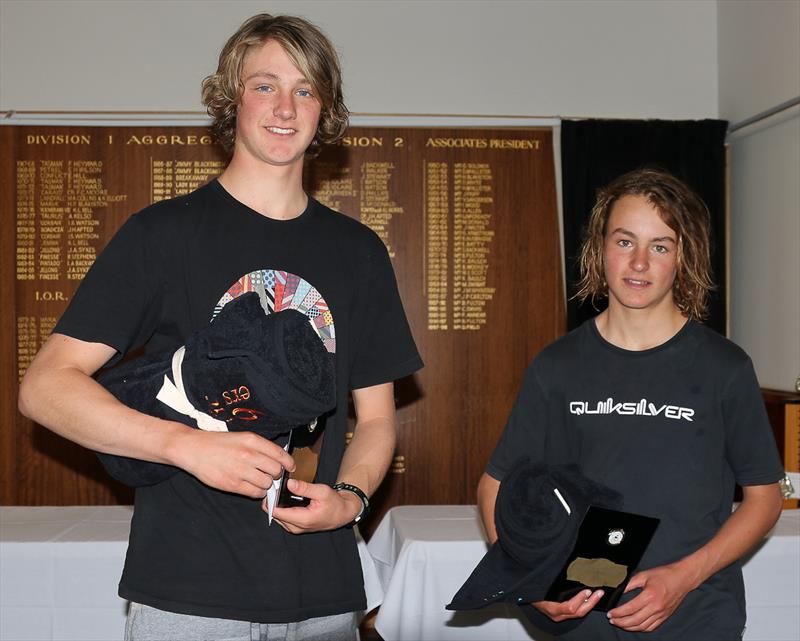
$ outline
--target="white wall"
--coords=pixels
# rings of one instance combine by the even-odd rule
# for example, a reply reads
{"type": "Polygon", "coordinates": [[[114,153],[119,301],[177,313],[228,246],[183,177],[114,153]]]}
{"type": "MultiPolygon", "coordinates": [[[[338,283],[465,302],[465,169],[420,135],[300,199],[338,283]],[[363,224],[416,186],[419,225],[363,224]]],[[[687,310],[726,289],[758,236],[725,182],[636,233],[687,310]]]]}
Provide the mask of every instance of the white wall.
{"type": "MultiPolygon", "coordinates": [[[[800,108],[795,108],[734,134],[729,139],[731,146],[731,338],[751,354],[762,386],[792,391],[800,374],[800,108]]],[[[775,1],[749,0],[736,2],[720,1],[718,5],[718,24],[720,117],[737,122],[800,94],[800,3],[796,0],[775,1]]]]}
{"type": "Polygon", "coordinates": [[[632,1],[391,1],[151,1],[1,0],[0,5],[0,109],[31,110],[201,110],[199,86],[201,79],[215,69],[217,55],[225,39],[249,16],[264,11],[305,15],[330,34],[342,56],[349,108],[357,113],[555,115],[598,117],[706,118],[717,115],[716,6],[710,0],[632,1]]]}
{"type": "MultiPolygon", "coordinates": [[[[198,84],[213,69],[222,43],[246,17],[262,11],[305,15],[328,32],[342,55],[349,107],[359,113],[527,115],[674,119],[720,117],[736,121],[800,93],[798,0],[774,1],[685,0],[453,1],[297,1],[0,0],[0,110],[89,110],[202,111],[198,84]]],[[[733,140],[732,300],[732,337],[752,354],[763,386],[792,390],[800,369],[799,235],[798,150],[800,133],[796,116],[761,133],[758,127],[733,140]]]]}

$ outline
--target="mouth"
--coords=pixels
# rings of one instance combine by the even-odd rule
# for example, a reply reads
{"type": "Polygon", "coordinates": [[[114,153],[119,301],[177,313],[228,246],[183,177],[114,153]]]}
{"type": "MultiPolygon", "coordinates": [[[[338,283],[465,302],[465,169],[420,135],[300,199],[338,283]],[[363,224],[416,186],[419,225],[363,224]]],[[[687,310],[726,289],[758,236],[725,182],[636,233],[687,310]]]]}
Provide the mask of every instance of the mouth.
{"type": "Polygon", "coordinates": [[[266,129],[268,132],[278,135],[291,135],[297,132],[292,128],[283,128],[275,126],[267,126],[266,129]]]}
{"type": "Polygon", "coordinates": [[[650,281],[628,278],[624,278],[623,282],[627,285],[634,288],[644,288],[650,285],[650,281]]]}

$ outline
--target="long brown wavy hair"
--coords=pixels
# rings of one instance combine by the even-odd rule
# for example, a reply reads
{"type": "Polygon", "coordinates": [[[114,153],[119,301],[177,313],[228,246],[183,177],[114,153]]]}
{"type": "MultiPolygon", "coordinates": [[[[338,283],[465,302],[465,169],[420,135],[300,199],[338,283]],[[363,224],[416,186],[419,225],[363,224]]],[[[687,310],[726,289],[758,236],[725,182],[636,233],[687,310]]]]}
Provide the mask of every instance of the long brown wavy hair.
{"type": "Polygon", "coordinates": [[[710,215],[704,202],[683,182],[668,172],[658,169],[639,169],[622,175],[600,190],[589,220],[579,258],[581,277],[575,297],[582,302],[588,298],[594,305],[597,300],[608,296],[608,285],[605,278],[604,257],[604,244],[607,224],[614,205],[620,198],[630,195],[643,197],[656,208],[661,218],[677,235],[677,268],[672,290],[673,300],[680,311],[689,318],[701,320],[707,315],[707,296],[714,287],[711,271],[710,250],[710,215]]]}
{"type": "Polygon", "coordinates": [[[251,48],[261,46],[268,40],[275,40],[281,45],[292,62],[310,83],[321,104],[321,114],[316,134],[305,154],[309,157],[317,156],[322,144],[333,144],[342,138],[347,127],[349,112],[343,101],[341,69],[337,53],[329,40],[316,26],[301,18],[290,16],[274,16],[267,14],[259,14],[249,19],[230,37],[220,53],[217,71],[202,81],[202,101],[213,120],[212,130],[216,138],[227,152],[231,153],[235,143],[237,108],[244,89],[241,77],[244,60],[251,48]]]}

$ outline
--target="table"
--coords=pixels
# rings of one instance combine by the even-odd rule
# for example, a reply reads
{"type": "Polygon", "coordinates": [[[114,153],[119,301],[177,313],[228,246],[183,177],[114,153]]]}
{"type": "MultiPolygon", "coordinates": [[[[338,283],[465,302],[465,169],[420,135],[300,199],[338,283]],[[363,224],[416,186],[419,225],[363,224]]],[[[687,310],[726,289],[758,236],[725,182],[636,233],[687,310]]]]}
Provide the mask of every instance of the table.
{"type": "Polygon", "coordinates": [[[97,507],[0,507],[0,639],[7,641],[40,641],[52,639],[83,641],[107,641],[123,638],[127,602],[117,596],[117,587],[125,556],[132,512],[131,506],[97,507]]]}
{"type": "MultiPolygon", "coordinates": [[[[515,606],[493,607],[492,611],[453,612],[443,609],[487,550],[476,506],[403,506],[391,509],[382,520],[368,544],[368,549],[375,562],[384,592],[384,600],[375,622],[375,628],[385,641],[493,640],[540,641],[549,637],[528,627],[514,612],[515,606]]],[[[770,536],[748,557],[744,566],[748,620],[744,641],[797,641],[800,637],[800,510],[786,510],[770,536]]]]}
{"type": "MultiPolygon", "coordinates": [[[[124,561],[133,510],[131,506],[97,506],[93,507],[0,507],[0,641],[44,641],[48,640],[101,641],[123,640],[128,602],[116,595],[124,561]]],[[[383,595],[379,579],[363,539],[358,537],[369,610],[380,605],[383,595]]]]}
{"type": "Polygon", "coordinates": [[[800,637],[800,509],[785,510],[767,539],[742,560],[747,602],[747,623],[743,641],[797,641],[800,637]]]}

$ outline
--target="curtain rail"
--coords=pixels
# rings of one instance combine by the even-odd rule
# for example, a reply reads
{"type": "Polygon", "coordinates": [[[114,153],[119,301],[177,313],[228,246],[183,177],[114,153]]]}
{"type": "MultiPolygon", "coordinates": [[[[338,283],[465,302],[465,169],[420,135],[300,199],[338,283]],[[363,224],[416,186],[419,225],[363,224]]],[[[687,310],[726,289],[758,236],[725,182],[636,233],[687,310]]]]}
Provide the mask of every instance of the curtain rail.
{"type": "Polygon", "coordinates": [[[794,106],[800,104],[800,96],[796,96],[777,105],[769,109],[760,112],[751,117],[745,119],[729,126],[728,130],[728,134],[731,134],[738,130],[770,117],[794,106]]]}

